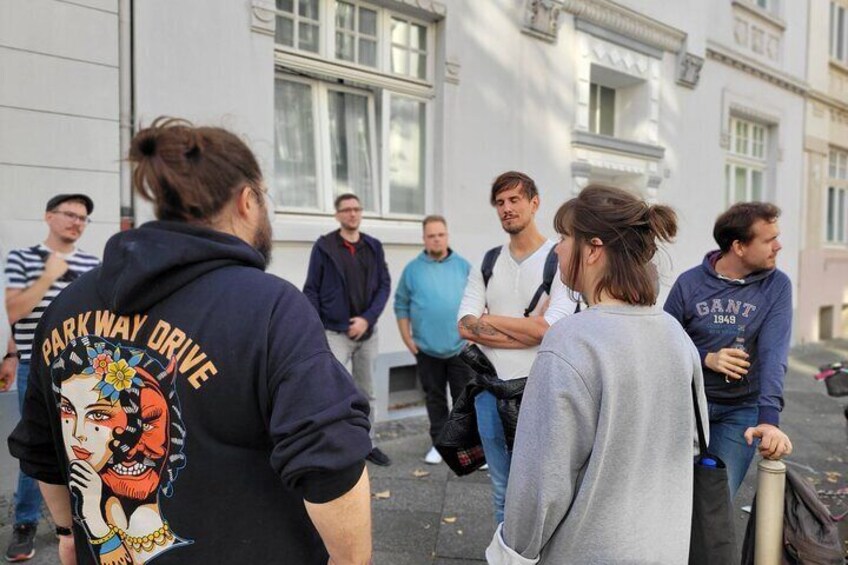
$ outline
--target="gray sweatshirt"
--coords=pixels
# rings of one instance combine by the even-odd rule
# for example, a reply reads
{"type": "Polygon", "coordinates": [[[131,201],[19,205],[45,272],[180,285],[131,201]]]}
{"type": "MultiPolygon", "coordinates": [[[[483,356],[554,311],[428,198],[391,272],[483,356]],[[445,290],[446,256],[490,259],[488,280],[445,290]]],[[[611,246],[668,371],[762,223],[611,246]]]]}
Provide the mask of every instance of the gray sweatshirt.
{"type": "Polygon", "coordinates": [[[486,553],[490,563],[600,564],[611,563],[654,564],[680,564],[688,561],[692,501],[694,414],[690,382],[695,378],[702,414],[706,414],[701,365],[696,348],[677,321],[657,307],[597,306],[556,323],[546,334],[530,374],[522,403],[506,499],[505,522],[486,553]]]}

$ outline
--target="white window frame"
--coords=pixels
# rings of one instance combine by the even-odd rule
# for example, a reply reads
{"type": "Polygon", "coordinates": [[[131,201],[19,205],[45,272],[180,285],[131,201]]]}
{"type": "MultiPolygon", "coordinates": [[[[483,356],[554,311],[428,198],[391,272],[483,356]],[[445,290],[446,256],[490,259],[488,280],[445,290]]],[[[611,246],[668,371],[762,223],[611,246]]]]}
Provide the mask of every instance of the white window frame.
{"type": "Polygon", "coordinates": [[[390,119],[391,97],[396,96],[424,103],[425,119],[424,175],[425,209],[423,214],[411,214],[391,211],[391,196],[389,168],[390,164],[388,156],[381,161],[381,202],[384,208],[383,218],[400,220],[409,219],[419,219],[427,215],[433,208],[433,192],[432,187],[433,169],[432,165],[434,153],[433,137],[434,125],[433,106],[432,101],[428,98],[405,94],[395,93],[383,90],[383,96],[382,105],[385,110],[381,115],[381,138],[384,148],[388,146],[390,127],[390,119]]]}
{"type": "Polygon", "coordinates": [[[430,81],[434,74],[434,47],[435,33],[434,26],[421,20],[397,13],[392,13],[386,10],[384,14],[384,20],[383,24],[386,31],[387,40],[383,50],[386,67],[383,71],[394,76],[417,81],[430,81]],[[425,50],[415,50],[407,46],[401,46],[406,50],[408,59],[413,53],[424,53],[426,57],[425,60],[425,77],[423,78],[406,73],[394,72],[391,67],[392,63],[391,55],[392,49],[395,45],[392,41],[391,33],[392,19],[397,19],[405,22],[409,25],[418,25],[424,27],[426,31],[425,36],[426,46],[425,50]]]}
{"type": "Polygon", "coordinates": [[[326,45],[324,23],[325,17],[323,4],[321,0],[318,0],[318,20],[313,20],[299,15],[299,4],[298,0],[292,0],[293,12],[288,12],[276,9],[276,2],[273,7],[268,9],[274,13],[275,19],[282,17],[293,21],[293,45],[289,46],[281,44],[277,44],[275,39],[275,43],[278,47],[299,52],[313,54],[320,54],[326,45]],[[304,50],[299,47],[299,24],[302,21],[318,26],[318,52],[314,51],[304,50]]]}
{"type": "Polygon", "coordinates": [[[354,60],[350,61],[336,57],[336,37],[337,29],[336,24],[337,0],[331,0],[331,17],[327,19],[333,24],[327,28],[330,36],[328,43],[329,47],[326,56],[330,59],[364,68],[378,70],[384,73],[385,62],[382,45],[385,41],[385,33],[383,19],[383,10],[377,6],[357,0],[340,0],[343,2],[354,6],[354,31],[345,30],[341,33],[354,35],[354,60]],[[362,37],[376,41],[375,50],[376,61],[374,66],[360,64],[359,59],[359,40],[362,37]],[[376,37],[372,37],[361,33],[359,29],[359,8],[364,8],[375,12],[376,37]]]}
{"type": "Polygon", "coordinates": [[[824,191],[824,214],[823,239],[828,246],[844,248],[848,245],[848,151],[832,148],[829,153],[828,162],[828,173],[824,191]],[[834,207],[830,206],[830,196],[832,190],[834,195],[834,207]],[[832,222],[833,228],[833,235],[829,234],[828,225],[832,222]]]}
{"type": "MultiPolygon", "coordinates": [[[[329,128],[329,91],[347,92],[368,98],[368,125],[371,135],[369,141],[369,150],[372,156],[373,182],[372,190],[377,200],[376,210],[363,210],[363,217],[382,217],[383,201],[378,172],[380,168],[377,141],[378,132],[376,118],[375,94],[371,90],[354,88],[347,85],[330,83],[316,79],[305,78],[283,73],[277,73],[274,79],[309,84],[312,90],[312,102],[313,120],[316,130],[315,134],[316,180],[319,208],[312,208],[277,205],[275,210],[286,213],[321,214],[334,213],[335,183],[332,167],[332,143],[329,128]]],[[[275,139],[274,149],[277,150],[275,139]]]]}
{"type": "Polygon", "coordinates": [[[377,210],[364,212],[364,217],[402,220],[422,218],[433,210],[433,201],[435,114],[435,91],[436,27],[435,22],[409,16],[402,10],[395,10],[360,0],[342,0],[352,5],[376,11],[378,29],[377,68],[335,58],[336,0],[322,0],[319,7],[321,35],[318,54],[278,44],[275,45],[277,70],[275,80],[299,81],[309,83],[313,90],[313,122],[315,126],[316,177],[319,193],[319,208],[308,208],[280,205],[275,208],[278,213],[302,215],[330,215],[334,213],[333,204],[335,186],[332,174],[331,145],[329,126],[328,90],[339,90],[346,86],[356,93],[369,95],[369,116],[371,132],[372,162],[376,185],[377,210]],[[388,151],[391,103],[392,96],[400,96],[424,103],[425,120],[424,141],[424,211],[420,214],[391,212],[391,203],[388,151]],[[391,72],[391,29],[392,17],[426,28],[426,78],[391,72]],[[341,79],[337,85],[333,79],[341,79]]]}
{"type": "Polygon", "coordinates": [[[731,116],[730,121],[730,144],[725,165],[725,182],[726,198],[729,205],[740,201],[736,199],[736,169],[745,169],[745,192],[744,201],[750,201],[754,200],[753,187],[754,172],[759,172],[761,176],[760,194],[759,199],[764,201],[767,197],[768,164],[770,145],[770,129],[768,125],[747,119],[731,116]],[[737,133],[741,124],[748,131],[744,137],[740,137],[737,133]],[[739,139],[744,139],[745,146],[742,150],[738,150],[739,139]],[[754,146],[761,146],[759,151],[754,152],[754,146]],[[759,136],[763,142],[757,141],[759,136]]]}
{"type": "Polygon", "coordinates": [[[598,83],[590,82],[589,117],[589,131],[597,135],[605,135],[613,137],[617,135],[617,114],[618,94],[617,89],[598,83]],[[612,118],[612,132],[606,133],[601,132],[602,105],[601,102],[601,88],[613,91],[612,118]],[[595,109],[595,117],[592,116],[592,110],[593,100],[596,100],[595,109]],[[591,128],[594,119],[595,129],[591,128]]]}

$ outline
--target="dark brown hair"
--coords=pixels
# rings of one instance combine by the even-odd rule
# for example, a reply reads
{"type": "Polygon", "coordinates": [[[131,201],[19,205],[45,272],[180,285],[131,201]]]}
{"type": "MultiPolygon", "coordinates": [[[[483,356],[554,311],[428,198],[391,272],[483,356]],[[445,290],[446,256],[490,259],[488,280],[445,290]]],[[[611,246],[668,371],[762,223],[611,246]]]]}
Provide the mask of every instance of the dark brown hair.
{"type": "Polygon", "coordinates": [[[745,244],[749,243],[754,238],[753,226],[757,221],[762,220],[770,223],[776,221],[782,211],[773,204],[765,202],[746,202],[735,204],[719,216],[715,222],[713,236],[723,254],[728,252],[735,240],[745,244]]]}
{"type": "Polygon", "coordinates": [[[534,181],[527,175],[523,173],[515,171],[507,171],[498,176],[492,184],[490,199],[490,204],[494,207],[496,200],[496,196],[502,191],[511,189],[519,186],[527,199],[530,200],[534,197],[538,196],[538,190],[534,181]]]}
{"type": "Polygon", "coordinates": [[[358,196],[352,193],[345,193],[336,197],[334,203],[334,207],[337,212],[340,205],[344,200],[353,199],[360,203],[360,200],[358,196]]]}
{"type": "Polygon", "coordinates": [[[130,146],[128,159],[134,166],[132,179],[134,188],[140,195],[154,204],[156,217],[161,220],[190,221],[206,222],[215,217],[242,187],[248,185],[259,191],[262,183],[261,171],[254,155],[244,142],[231,132],[218,127],[195,127],[188,121],[163,116],[158,118],[148,127],[141,129],[134,137],[130,146]]]}
{"type": "Polygon", "coordinates": [[[444,217],[440,215],[429,215],[423,219],[422,224],[422,228],[426,228],[429,223],[438,222],[443,223],[447,228],[447,223],[444,217]]]}
{"type": "Polygon", "coordinates": [[[640,198],[622,189],[598,185],[590,185],[582,190],[579,195],[563,204],[555,214],[554,227],[557,233],[574,237],[571,261],[568,271],[564,275],[566,285],[573,289],[579,277],[582,260],[582,249],[584,245],[592,245],[592,238],[598,238],[604,247],[607,259],[606,267],[590,300],[595,303],[604,291],[612,297],[634,305],[652,305],[656,302],[658,290],[655,270],[650,262],[657,250],[657,239],[670,243],[677,231],[676,214],[672,208],[664,205],[649,205],[640,198]]]}

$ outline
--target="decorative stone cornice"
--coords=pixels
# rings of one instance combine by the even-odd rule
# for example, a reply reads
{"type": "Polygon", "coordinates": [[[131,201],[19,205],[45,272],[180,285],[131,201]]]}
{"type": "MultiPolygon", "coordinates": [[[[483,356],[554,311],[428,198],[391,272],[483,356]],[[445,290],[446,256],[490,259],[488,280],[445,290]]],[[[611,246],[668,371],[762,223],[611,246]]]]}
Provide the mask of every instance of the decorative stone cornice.
{"type": "Polygon", "coordinates": [[[778,70],[763,64],[747,56],[729,49],[714,42],[708,41],[706,52],[707,58],[720,62],[761,79],[796,94],[805,96],[809,88],[806,83],[778,70]]]}
{"type": "Polygon", "coordinates": [[[275,32],[275,4],[267,0],[252,0],[250,8],[251,18],[251,30],[257,33],[274,36],[275,32]]]}
{"type": "Polygon", "coordinates": [[[552,43],[556,42],[558,30],[558,22],[561,9],[560,5],[554,0],[527,0],[527,5],[525,13],[525,24],[522,31],[527,34],[552,43]]]}
{"type": "MultiPolygon", "coordinates": [[[[686,37],[686,33],[608,0],[560,0],[556,2],[548,0],[548,3],[560,5],[562,11],[573,15],[598,26],[657,48],[674,53],[681,51],[686,37]]],[[[528,0],[528,10],[530,5],[535,3],[534,0],[528,0]]]]}
{"type": "Polygon", "coordinates": [[[678,57],[677,68],[677,83],[688,88],[695,88],[699,80],[702,67],[704,62],[703,58],[688,52],[681,51],[678,57]]]}

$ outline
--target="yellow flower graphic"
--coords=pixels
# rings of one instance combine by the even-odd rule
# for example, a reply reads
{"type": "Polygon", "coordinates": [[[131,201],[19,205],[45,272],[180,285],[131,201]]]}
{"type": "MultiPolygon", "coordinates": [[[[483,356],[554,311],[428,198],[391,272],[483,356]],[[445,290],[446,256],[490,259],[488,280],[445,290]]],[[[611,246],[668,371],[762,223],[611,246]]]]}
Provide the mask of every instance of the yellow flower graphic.
{"type": "Polygon", "coordinates": [[[133,378],[136,373],[135,369],[129,366],[126,360],[121,359],[116,362],[113,362],[108,365],[108,369],[104,379],[106,383],[112,385],[116,391],[121,391],[130,387],[132,383],[133,378]]]}

